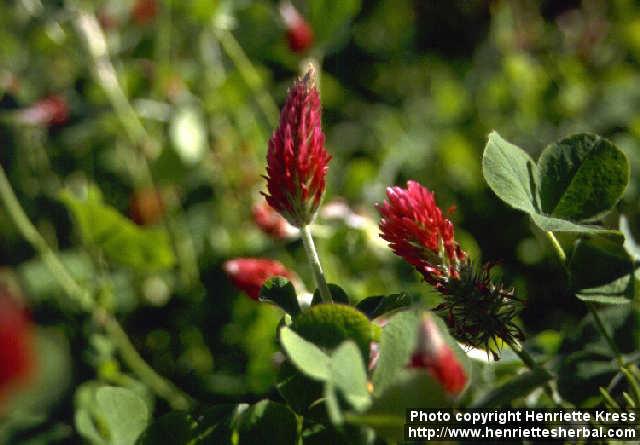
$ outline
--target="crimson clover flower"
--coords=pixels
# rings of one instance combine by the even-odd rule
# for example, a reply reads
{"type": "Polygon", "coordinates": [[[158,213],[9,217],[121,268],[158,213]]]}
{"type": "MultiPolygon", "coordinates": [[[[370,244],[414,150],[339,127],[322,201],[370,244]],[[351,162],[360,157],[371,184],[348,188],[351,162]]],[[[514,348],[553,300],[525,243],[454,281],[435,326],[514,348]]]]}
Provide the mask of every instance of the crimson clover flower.
{"type": "Polygon", "coordinates": [[[32,324],[24,308],[20,305],[4,290],[0,288],[0,401],[6,398],[10,392],[26,382],[33,373],[35,366],[35,356],[33,347],[34,341],[34,332],[32,324]]]}
{"type": "Polygon", "coordinates": [[[301,228],[312,221],[319,206],[325,189],[325,179],[331,157],[324,147],[325,138],[321,126],[321,108],[319,94],[315,84],[315,72],[311,68],[303,77],[297,80],[289,91],[286,102],[281,111],[279,126],[275,130],[269,142],[267,158],[267,187],[268,193],[264,195],[270,206],[276,210],[294,226],[301,228]]]}
{"type": "Polygon", "coordinates": [[[427,282],[436,285],[441,282],[441,278],[457,276],[460,262],[465,259],[467,255],[454,240],[454,230],[453,225],[449,219],[445,218],[436,203],[434,194],[420,184],[414,181],[408,181],[406,190],[400,187],[389,187],[386,192],[388,200],[377,207],[381,215],[380,225],[381,237],[387,241],[394,252],[416,268],[423,276],[427,282]]]}
{"type": "Polygon", "coordinates": [[[386,240],[393,251],[415,267],[425,280],[439,291],[443,300],[434,310],[445,318],[454,337],[460,341],[472,346],[484,348],[497,358],[501,343],[498,338],[513,347],[523,338],[523,333],[514,321],[521,305],[513,291],[493,282],[490,277],[491,264],[485,265],[480,272],[476,271],[468,256],[455,241],[453,224],[442,213],[438,207],[433,193],[415,181],[408,181],[407,188],[391,187],[387,188],[387,200],[377,207],[382,217],[379,226],[382,238],[386,240]]]}
{"type": "Polygon", "coordinates": [[[290,50],[295,53],[303,53],[313,44],[314,38],[313,30],[309,24],[293,5],[288,1],[281,1],[280,8],[280,14],[285,25],[288,45],[290,50]]]}
{"type": "Polygon", "coordinates": [[[416,347],[411,358],[410,367],[424,369],[428,370],[432,375],[443,387],[447,393],[454,395],[459,394],[464,388],[467,382],[468,377],[462,365],[451,348],[446,342],[430,314],[424,313],[418,327],[418,338],[416,347]]]}
{"type": "Polygon", "coordinates": [[[223,268],[235,286],[246,293],[250,297],[256,301],[259,297],[260,291],[265,282],[270,278],[276,276],[280,276],[291,280],[295,278],[295,274],[289,270],[281,263],[275,260],[255,258],[237,258],[225,262],[223,268]]]}

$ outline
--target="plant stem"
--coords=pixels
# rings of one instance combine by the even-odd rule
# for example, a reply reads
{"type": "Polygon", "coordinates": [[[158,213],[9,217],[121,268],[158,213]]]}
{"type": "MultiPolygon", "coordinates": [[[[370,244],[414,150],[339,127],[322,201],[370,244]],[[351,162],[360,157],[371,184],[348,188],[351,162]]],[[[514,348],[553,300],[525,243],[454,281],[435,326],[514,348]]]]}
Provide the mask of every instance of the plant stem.
{"type": "Polygon", "coordinates": [[[131,370],[135,374],[148,385],[151,390],[160,397],[166,400],[174,410],[183,410],[188,408],[193,404],[193,400],[174,385],[168,380],[161,376],[147,364],[134,347],[126,333],[116,319],[108,313],[103,311],[97,313],[96,318],[101,322],[109,336],[118,349],[123,360],[131,370]]]}
{"type": "Polygon", "coordinates": [[[186,409],[191,403],[191,399],[171,383],[155,372],[136,351],[126,334],[115,318],[102,309],[96,307],[95,300],[89,291],[85,289],[73,278],[64,265],[53,251],[25,213],[16,196],[1,165],[0,166],[0,198],[11,218],[26,241],[40,254],[49,270],[68,296],[85,311],[93,314],[97,319],[102,321],[106,331],[119,350],[123,360],[131,370],[159,396],[167,400],[174,409],[186,409]]]}
{"type": "Polygon", "coordinates": [[[551,243],[557,255],[559,260],[566,271],[566,254],[564,250],[552,231],[546,231],[545,234],[551,243]]]}
{"type": "Polygon", "coordinates": [[[316,284],[323,302],[328,303],[332,302],[331,294],[327,285],[317,252],[314,241],[312,237],[309,225],[305,225],[301,229],[303,243],[309,262],[311,266],[316,284]]]}
{"type": "Polygon", "coordinates": [[[94,301],[92,295],[78,284],[69,273],[66,268],[52,250],[25,213],[17,198],[2,166],[0,164],[0,197],[9,215],[25,240],[31,244],[31,245],[42,258],[44,262],[70,299],[80,306],[82,310],[89,311],[94,307],[94,301]]]}
{"type": "Polygon", "coordinates": [[[263,85],[262,79],[242,48],[231,32],[224,29],[216,29],[215,33],[219,42],[227,55],[236,67],[242,78],[254,94],[257,102],[261,109],[270,126],[273,127],[277,124],[278,108],[273,99],[267,92],[263,85]]]}
{"type": "MultiPolygon", "coordinates": [[[[520,346],[512,346],[512,349],[529,369],[533,371],[537,371],[542,373],[550,380],[555,380],[555,377],[548,370],[538,363],[535,360],[524,348],[521,344],[520,346]]],[[[545,391],[549,397],[554,403],[558,403],[564,407],[565,403],[549,381],[543,386],[545,391]]]]}
{"type": "MultiPolygon", "coordinates": [[[[139,169],[139,179],[132,174],[134,181],[138,181],[146,188],[157,190],[151,169],[147,159],[148,153],[147,147],[151,145],[152,140],[141,120],[126,95],[119,80],[118,75],[110,57],[106,38],[95,15],[73,6],[75,25],[80,35],[84,40],[92,63],[92,69],[97,83],[105,93],[117,117],[120,121],[129,139],[138,148],[131,150],[132,158],[139,169]]],[[[162,216],[162,221],[172,240],[174,251],[180,265],[183,281],[187,283],[200,280],[194,244],[189,232],[185,230],[178,230],[178,223],[168,214],[162,216]]],[[[182,210],[179,201],[173,206],[181,217],[182,210]]]]}

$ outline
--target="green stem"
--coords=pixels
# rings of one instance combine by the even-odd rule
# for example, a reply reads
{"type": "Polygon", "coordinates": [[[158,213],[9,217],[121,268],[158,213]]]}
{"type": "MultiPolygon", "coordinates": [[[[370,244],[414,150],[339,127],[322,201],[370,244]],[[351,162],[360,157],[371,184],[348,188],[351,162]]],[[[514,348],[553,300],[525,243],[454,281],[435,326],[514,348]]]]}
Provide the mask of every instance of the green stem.
{"type": "MultiPolygon", "coordinates": [[[[522,345],[517,346],[512,346],[512,349],[530,370],[540,372],[552,381],[556,378],[545,368],[536,361],[522,345]]],[[[548,396],[554,403],[558,403],[564,407],[565,403],[549,381],[544,385],[544,389],[548,396]]]]}
{"type": "Polygon", "coordinates": [[[301,229],[303,243],[309,262],[311,266],[316,284],[323,302],[328,303],[332,303],[332,298],[322,269],[313,238],[312,237],[309,225],[305,225],[301,229]]]}
{"type": "MultiPolygon", "coordinates": [[[[616,362],[621,370],[625,369],[623,358],[616,344],[606,328],[593,303],[589,302],[585,302],[586,305],[593,317],[597,328],[615,355],[616,362]]],[[[551,230],[545,233],[555,250],[561,263],[569,277],[571,277],[569,268],[567,266],[567,258],[564,250],[551,230]]]]}
{"type": "Polygon", "coordinates": [[[95,316],[103,325],[107,333],[118,349],[123,360],[135,375],[147,384],[152,391],[160,397],[166,400],[174,410],[183,410],[188,408],[193,404],[193,400],[174,385],[168,380],[161,376],[152,368],[147,364],[134,347],[126,333],[116,319],[105,312],[100,312],[95,316]]]}
{"type": "Polygon", "coordinates": [[[17,198],[2,166],[0,164],[0,198],[8,213],[17,228],[25,240],[31,244],[31,245],[42,258],[46,265],[57,280],[69,298],[79,305],[82,310],[89,311],[94,307],[94,301],[92,295],[78,284],[69,273],[66,268],[52,250],[48,244],[27,216],[17,198]]]}
{"type": "Polygon", "coordinates": [[[192,401],[171,383],[155,372],[142,358],[135,349],[124,331],[113,317],[101,309],[97,308],[95,300],[89,291],[85,289],[73,278],[64,265],[53,251],[25,213],[14,192],[1,165],[0,166],[0,198],[12,220],[26,241],[40,254],[49,270],[68,296],[85,311],[93,314],[97,319],[102,321],[108,334],[121,353],[123,360],[131,370],[159,396],[167,400],[174,409],[186,409],[192,401]]]}
{"type": "Polygon", "coordinates": [[[238,71],[255,96],[257,102],[271,127],[274,127],[277,123],[277,117],[279,113],[276,103],[263,86],[262,78],[245,53],[241,46],[230,31],[222,29],[217,29],[216,34],[217,38],[225,52],[236,67],[238,71]]]}
{"type": "MultiPolygon", "coordinates": [[[[109,100],[128,137],[139,150],[132,150],[132,160],[135,160],[141,174],[139,180],[145,188],[157,190],[151,169],[147,160],[147,154],[145,150],[151,140],[147,131],[127,97],[121,85],[116,71],[110,58],[106,38],[94,14],[75,8],[75,24],[79,33],[84,40],[90,57],[95,78],[109,100]]],[[[175,253],[183,273],[182,278],[185,283],[200,280],[193,240],[188,231],[177,229],[178,225],[170,215],[164,215],[162,221],[167,231],[171,237],[175,253]]],[[[179,201],[174,207],[178,213],[182,213],[179,201]]]]}
{"type": "Polygon", "coordinates": [[[559,260],[564,268],[566,269],[566,263],[567,259],[566,254],[563,248],[557,239],[552,231],[546,231],[545,234],[551,243],[557,255],[559,260]]]}

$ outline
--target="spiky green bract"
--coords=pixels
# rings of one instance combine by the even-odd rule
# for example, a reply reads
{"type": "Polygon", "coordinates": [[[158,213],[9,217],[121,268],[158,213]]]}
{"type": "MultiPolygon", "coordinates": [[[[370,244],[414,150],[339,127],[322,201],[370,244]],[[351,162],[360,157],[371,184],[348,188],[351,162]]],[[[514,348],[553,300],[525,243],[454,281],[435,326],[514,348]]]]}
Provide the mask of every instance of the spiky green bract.
{"type": "Polygon", "coordinates": [[[445,319],[453,336],[462,343],[484,349],[492,354],[494,358],[498,361],[501,343],[505,343],[511,346],[515,346],[524,339],[524,334],[516,324],[514,320],[522,307],[522,303],[514,294],[514,289],[505,289],[502,284],[497,284],[492,281],[490,275],[491,264],[486,264],[478,270],[469,260],[460,263],[459,274],[457,278],[441,281],[437,287],[443,298],[443,302],[434,309],[440,315],[445,319]]]}

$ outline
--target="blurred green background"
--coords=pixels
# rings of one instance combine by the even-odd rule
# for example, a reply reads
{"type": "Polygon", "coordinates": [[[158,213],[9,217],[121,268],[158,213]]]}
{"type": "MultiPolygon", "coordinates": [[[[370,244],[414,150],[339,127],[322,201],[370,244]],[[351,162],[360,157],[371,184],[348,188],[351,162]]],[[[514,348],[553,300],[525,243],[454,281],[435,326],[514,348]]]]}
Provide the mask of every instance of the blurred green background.
{"type": "MultiPolygon", "coordinates": [[[[329,281],[341,284],[355,302],[369,295],[406,291],[435,302],[437,298],[407,264],[392,256],[377,238],[375,203],[383,200],[385,187],[416,179],[434,191],[443,210],[455,205],[456,238],[477,262],[499,261],[501,278],[527,301],[521,320],[527,334],[543,333],[552,350],[586,311],[566,290],[566,281],[543,238],[535,236],[526,216],[507,207],[490,192],[481,176],[481,157],[488,132],[493,129],[536,156],[547,144],[576,131],[594,132],[610,138],[627,154],[632,166],[632,181],[618,210],[628,215],[633,231],[640,228],[637,179],[640,166],[640,5],[633,0],[533,1],[306,0],[294,3],[315,31],[314,44],[303,54],[290,52],[277,2],[242,0],[4,1],[0,5],[0,161],[28,215],[81,282],[93,289],[103,305],[121,318],[136,347],[154,368],[203,401],[254,401],[271,392],[278,367],[274,334],[281,313],[251,300],[232,287],[220,265],[232,257],[276,258],[297,272],[310,289],[312,280],[299,239],[273,240],[255,225],[251,211],[264,187],[266,146],[288,87],[310,58],[319,64],[327,148],[332,156],[325,202],[341,199],[363,218],[319,218],[314,231],[329,281]],[[96,249],[68,209],[90,200],[118,211],[109,230],[133,234],[110,248],[96,249]],[[59,120],[36,120],[39,100],[56,96],[59,120]],[[125,217],[155,226],[138,230],[125,217]],[[150,251],[158,265],[137,254],[150,251]]],[[[83,404],[77,387],[98,382],[130,386],[152,400],[146,389],[119,364],[109,340],[95,323],[70,310],[55,280],[16,230],[5,209],[0,209],[0,277],[26,299],[47,345],[41,362],[58,364],[40,386],[17,403],[12,418],[0,425],[0,436],[18,442],[29,439],[73,440],[73,413],[83,404]]],[[[163,401],[156,401],[156,414],[167,411],[163,401]]]]}

